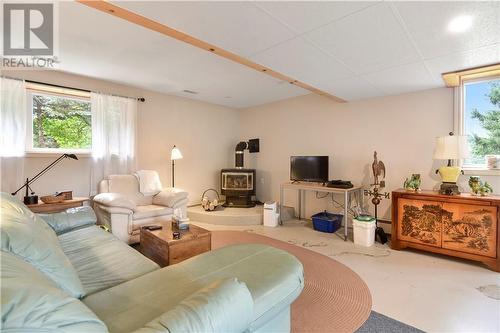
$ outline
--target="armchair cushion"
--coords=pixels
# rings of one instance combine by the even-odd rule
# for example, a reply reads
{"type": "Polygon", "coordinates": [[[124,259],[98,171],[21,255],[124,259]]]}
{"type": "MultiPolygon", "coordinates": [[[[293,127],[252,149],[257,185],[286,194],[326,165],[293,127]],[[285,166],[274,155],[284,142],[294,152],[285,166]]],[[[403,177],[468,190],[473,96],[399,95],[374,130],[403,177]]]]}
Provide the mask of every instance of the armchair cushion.
{"type": "Polygon", "coordinates": [[[183,200],[188,197],[188,192],[181,189],[175,188],[165,188],[159,193],[153,197],[153,204],[160,205],[168,207],[174,207],[178,202],[183,200]]]}
{"type": "Polygon", "coordinates": [[[106,213],[113,214],[123,214],[128,215],[133,214],[134,211],[131,209],[118,207],[106,206],[99,206],[99,209],[106,212],[106,213]]]}
{"type": "Polygon", "coordinates": [[[245,283],[237,281],[236,277],[222,280],[216,281],[201,289],[196,292],[182,301],[171,310],[145,325],[143,328],[136,331],[137,333],[184,332],[188,333],[205,332],[243,332],[248,328],[253,316],[253,299],[245,283]]]}
{"type": "Polygon", "coordinates": [[[134,211],[133,218],[134,220],[154,217],[166,215],[170,215],[174,212],[172,208],[158,205],[145,205],[143,206],[137,206],[135,210],[134,211]]]}
{"type": "Polygon", "coordinates": [[[137,207],[135,203],[124,195],[119,193],[100,193],[93,198],[93,201],[99,204],[110,207],[115,207],[128,209],[133,211],[137,207]]]}
{"type": "Polygon", "coordinates": [[[58,235],[68,232],[75,229],[90,225],[94,225],[96,222],[96,216],[92,208],[87,206],[81,206],[83,207],[70,208],[63,212],[56,213],[50,214],[38,214],[43,220],[49,224],[56,233],[58,235]]]}

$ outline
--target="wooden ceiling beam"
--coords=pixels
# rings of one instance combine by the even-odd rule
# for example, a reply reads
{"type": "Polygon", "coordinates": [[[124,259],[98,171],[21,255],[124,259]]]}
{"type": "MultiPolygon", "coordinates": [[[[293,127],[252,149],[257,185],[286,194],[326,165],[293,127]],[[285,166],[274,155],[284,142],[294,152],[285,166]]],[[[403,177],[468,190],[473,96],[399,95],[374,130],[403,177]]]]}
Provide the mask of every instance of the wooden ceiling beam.
{"type": "Polygon", "coordinates": [[[316,94],[327,97],[337,102],[347,102],[338,97],[323,91],[308,84],[294,79],[288,76],[256,63],[248,59],[209,43],[167,26],[124,8],[103,0],[76,0],[77,2],[127,21],[186,43],[237,63],[243,65],[270,76],[310,91],[316,94]]]}
{"type": "Polygon", "coordinates": [[[444,81],[447,87],[456,87],[461,85],[464,81],[471,80],[480,79],[486,77],[500,76],[500,63],[490,65],[472,68],[464,70],[445,73],[442,74],[443,81],[444,81]]]}

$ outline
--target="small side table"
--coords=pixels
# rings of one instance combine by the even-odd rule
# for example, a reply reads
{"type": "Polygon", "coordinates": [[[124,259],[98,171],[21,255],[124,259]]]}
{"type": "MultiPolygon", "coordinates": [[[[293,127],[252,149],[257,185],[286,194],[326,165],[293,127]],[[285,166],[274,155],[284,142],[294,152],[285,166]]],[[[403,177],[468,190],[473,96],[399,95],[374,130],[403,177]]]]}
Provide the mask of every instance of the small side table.
{"type": "Polygon", "coordinates": [[[181,230],[181,238],[177,240],[173,239],[171,226],[171,222],[156,223],[162,225],[162,229],[152,231],[142,228],[140,232],[140,252],[147,257],[154,261],[162,267],[178,263],[186,259],[211,250],[211,232],[202,228],[191,224],[189,230],[181,230]]]}
{"type": "Polygon", "coordinates": [[[91,199],[87,197],[75,197],[75,198],[57,203],[43,203],[40,199],[38,204],[27,205],[28,208],[35,213],[55,213],[63,211],[69,208],[73,208],[83,206],[83,203],[91,199]]]}

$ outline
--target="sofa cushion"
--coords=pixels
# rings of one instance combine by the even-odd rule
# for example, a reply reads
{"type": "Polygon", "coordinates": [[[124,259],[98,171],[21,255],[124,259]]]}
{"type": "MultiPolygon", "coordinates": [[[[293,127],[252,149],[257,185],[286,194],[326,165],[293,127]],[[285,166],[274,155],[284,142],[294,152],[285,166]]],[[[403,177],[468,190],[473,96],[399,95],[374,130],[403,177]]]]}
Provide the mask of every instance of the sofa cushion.
{"type": "Polygon", "coordinates": [[[155,217],[165,215],[170,215],[173,213],[173,209],[169,207],[162,206],[156,205],[146,205],[142,206],[137,206],[135,210],[134,211],[133,218],[134,220],[155,217]]]}
{"type": "Polygon", "coordinates": [[[239,282],[234,278],[230,278],[213,282],[207,286],[197,291],[181,302],[173,308],[134,333],[173,332],[203,332],[208,333],[231,332],[245,332],[252,318],[253,308],[253,302],[252,297],[245,283],[239,282]]]}
{"type": "Polygon", "coordinates": [[[147,273],[160,268],[157,264],[145,257],[135,250],[111,234],[96,226],[91,226],[60,235],[59,237],[62,248],[76,269],[87,295],[103,289],[109,288],[147,273]]]}
{"type": "Polygon", "coordinates": [[[256,330],[287,308],[303,289],[303,266],[296,258],[285,251],[264,245],[256,244],[243,244],[230,246],[202,254],[177,264],[160,269],[109,289],[87,296],[84,301],[106,324],[111,332],[121,332],[140,328],[163,313],[172,309],[180,302],[191,294],[205,286],[217,280],[234,277],[241,281],[246,283],[254,301],[254,309],[249,331],[256,330]]]}
{"type": "Polygon", "coordinates": [[[92,208],[88,206],[83,206],[81,207],[70,208],[63,212],[48,214],[36,214],[39,216],[47,223],[48,223],[57,234],[61,234],[82,227],[96,224],[96,216],[92,208]]]}
{"type": "Polygon", "coordinates": [[[1,267],[0,273],[1,279],[1,304],[2,332],[108,332],[103,322],[96,317],[94,313],[80,301],[56,287],[53,281],[48,278],[34,267],[23,260],[10,253],[1,251],[0,255],[1,267]]]}
{"type": "Polygon", "coordinates": [[[1,249],[14,254],[22,258],[26,261],[30,263],[49,277],[61,288],[75,297],[82,297],[84,294],[84,290],[76,272],[71,263],[62,250],[54,230],[49,226],[38,216],[30,211],[26,206],[16,199],[6,193],[2,193],[0,198],[1,244],[1,249]]]}
{"type": "Polygon", "coordinates": [[[146,196],[139,192],[139,183],[137,179],[134,175],[109,175],[108,178],[108,192],[113,193],[118,193],[122,194],[132,201],[137,205],[148,205],[152,204],[152,196],[146,196]]]}

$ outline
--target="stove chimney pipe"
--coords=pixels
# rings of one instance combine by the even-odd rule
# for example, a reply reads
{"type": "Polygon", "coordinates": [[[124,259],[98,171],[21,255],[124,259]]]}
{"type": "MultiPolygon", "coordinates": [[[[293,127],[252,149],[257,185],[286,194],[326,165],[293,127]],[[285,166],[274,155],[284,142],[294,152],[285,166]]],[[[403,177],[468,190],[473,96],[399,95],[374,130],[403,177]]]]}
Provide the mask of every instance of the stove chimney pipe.
{"type": "Polygon", "coordinates": [[[244,149],[248,149],[250,153],[255,153],[259,152],[260,148],[260,140],[258,139],[251,139],[247,141],[249,142],[243,141],[239,142],[236,146],[235,151],[235,167],[239,169],[245,168],[244,167],[244,149]]]}
{"type": "Polygon", "coordinates": [[[235,167],[238,168],[243,168],[244,166],[244,150],[247,149],[248,145],[248,143],[244,141],[240,141],[236,146],[235,151],[235,167]]]}

